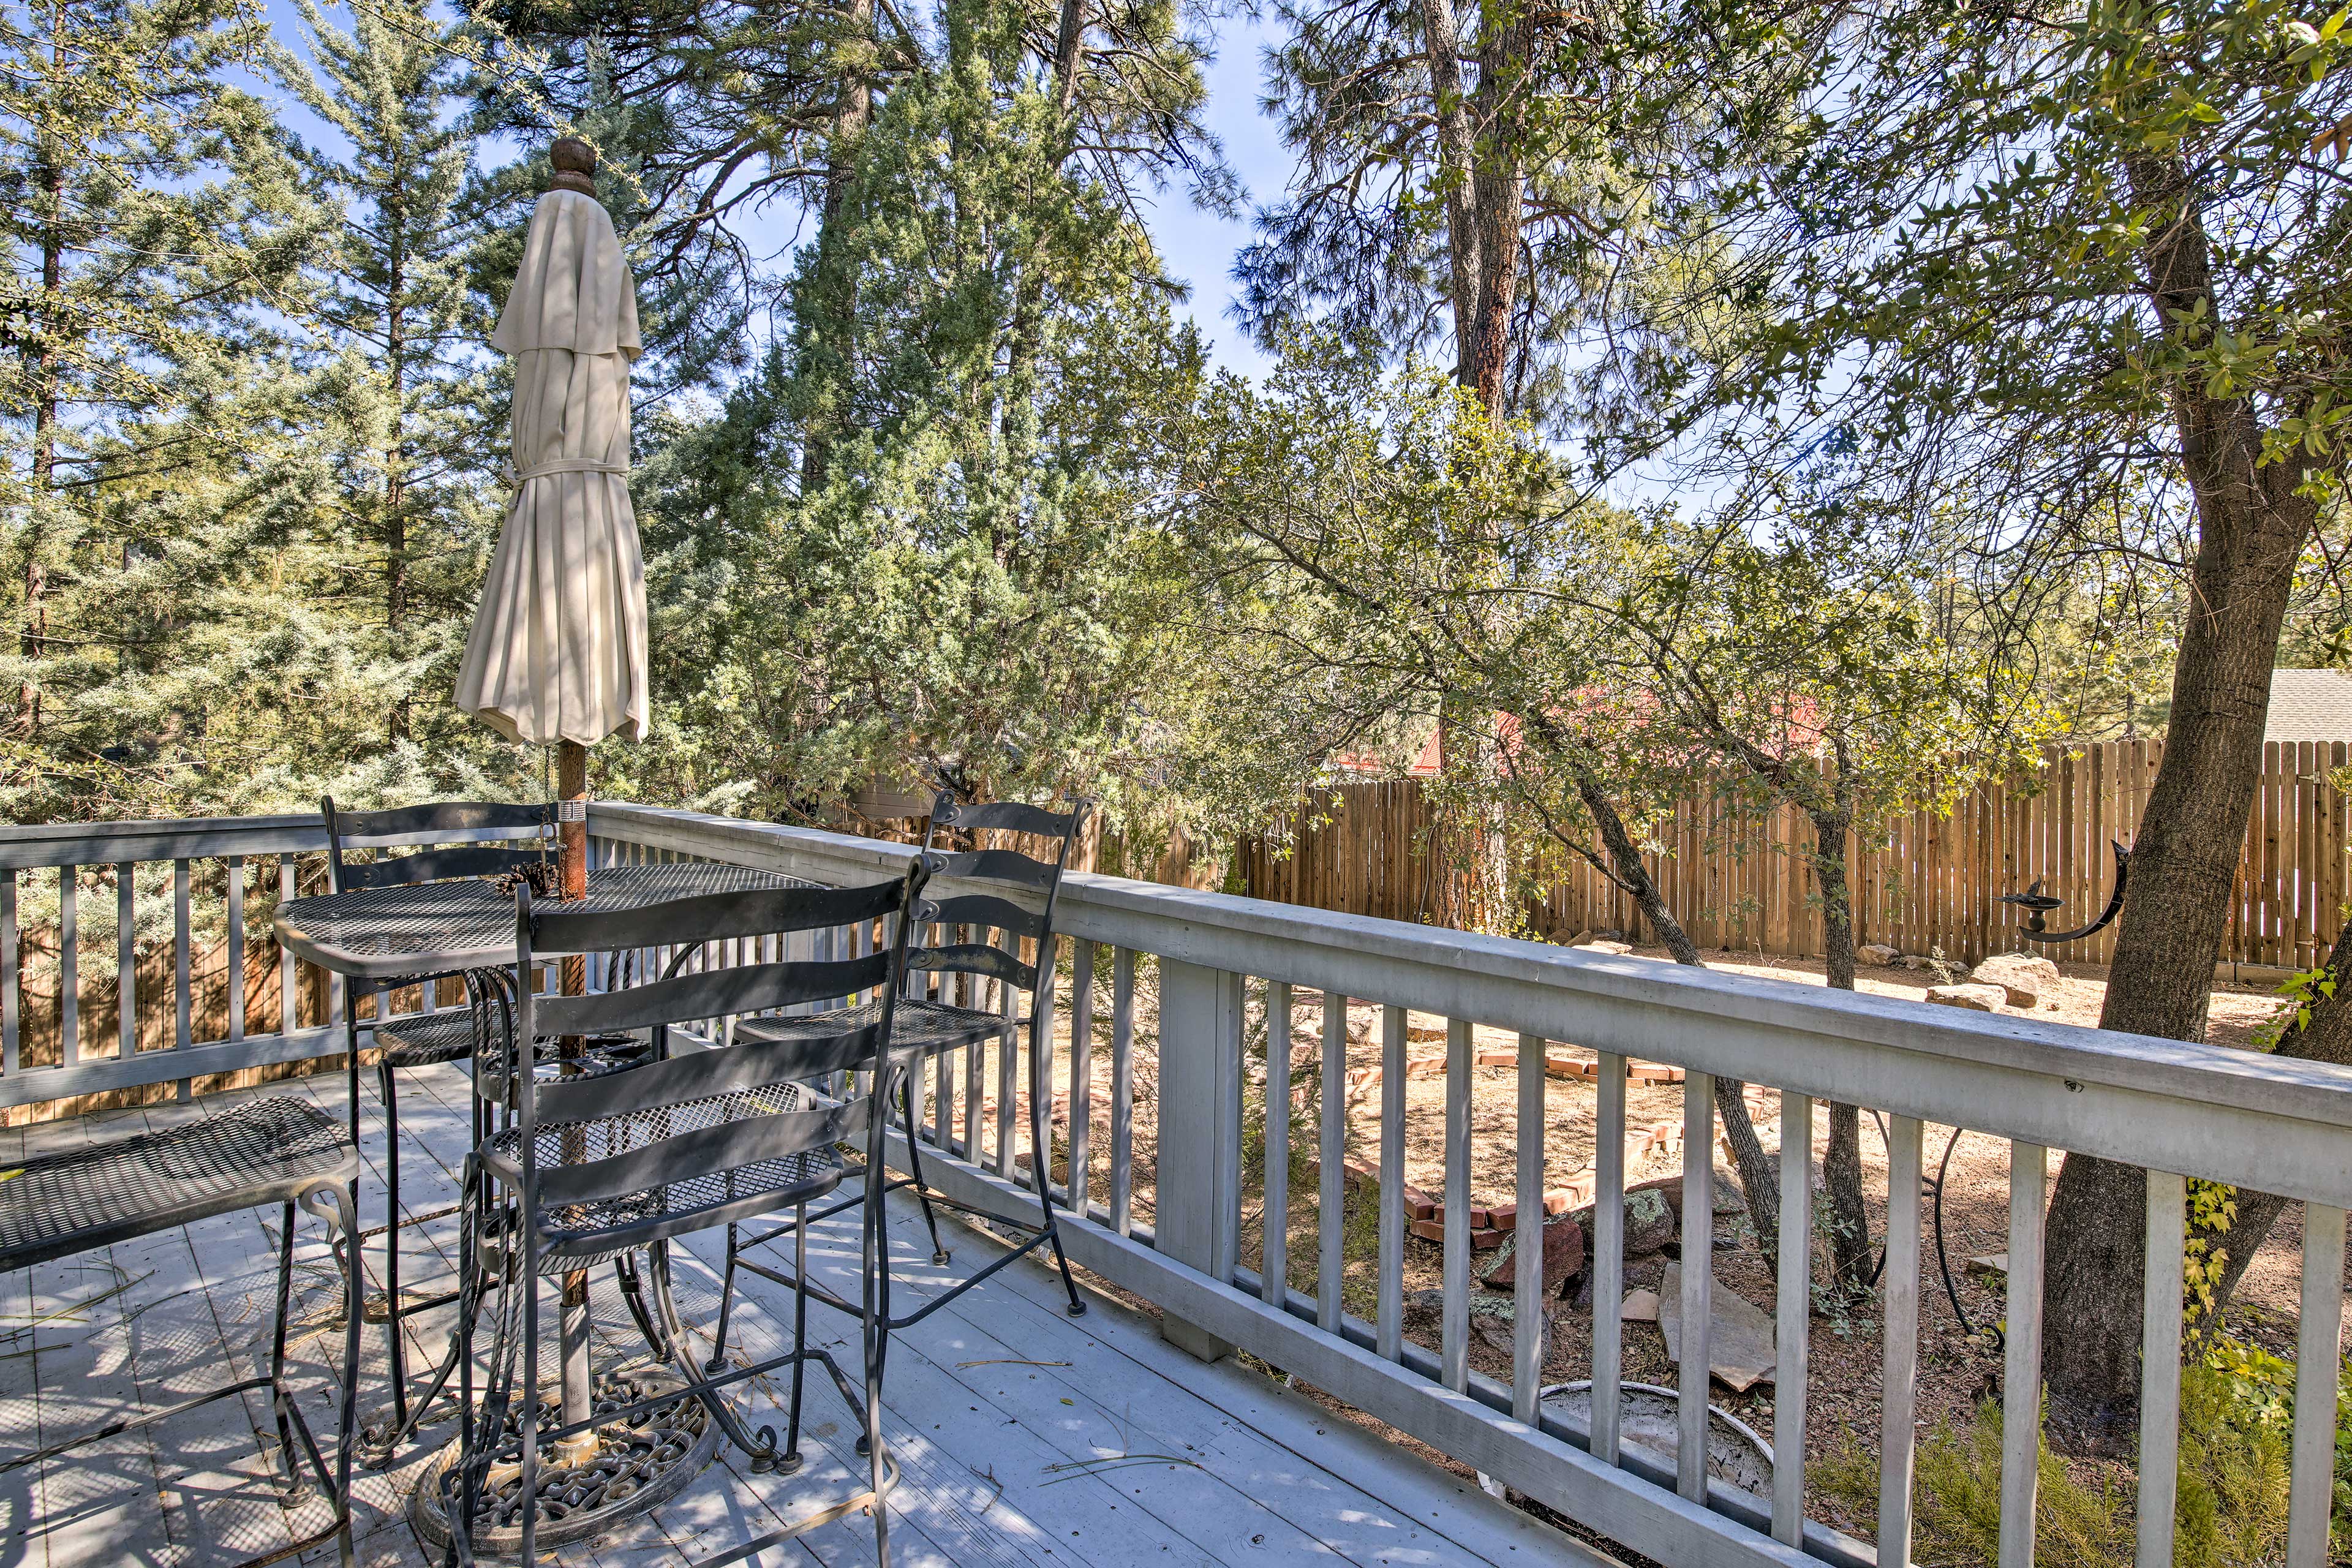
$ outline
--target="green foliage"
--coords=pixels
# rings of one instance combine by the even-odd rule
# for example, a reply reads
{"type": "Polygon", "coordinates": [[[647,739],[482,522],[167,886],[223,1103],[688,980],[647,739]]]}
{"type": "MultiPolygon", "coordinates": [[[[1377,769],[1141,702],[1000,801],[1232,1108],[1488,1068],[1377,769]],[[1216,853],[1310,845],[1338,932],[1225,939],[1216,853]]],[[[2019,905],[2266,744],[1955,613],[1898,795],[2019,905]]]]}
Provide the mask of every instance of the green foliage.
{"type": "MultiPolygon", "coordinates": [[[[2288,1481],[2288,1431],[2276,1407],[2245,1392],[2252,1384],[2241,1374],[2192,1365],[2182,1378],[2174,1560],[2182,1568],[2254,1568],[2277,1561],[2284,1541],[2288,1481]]],[[[1913,1560],[1937,1564],[1990,1564],[1998,1560],[2002,1411],[1988,1402],[1965,1419],[1942,1421],[1917,1447],[1915,1466],[1913,1560]]],[[[2127,1471],[2079,1475],[2043,1441],[2038,1453],[2035,1561],[2057,1568],[2121,1568],[2135,1559],[2134,1484],[2127,1471]]],[[[1870,1457],[1850,1444],[1808,1471],[1816,1488],[1866,1521],[1875,1514],[1877,1468],[1870,1457]]]]}

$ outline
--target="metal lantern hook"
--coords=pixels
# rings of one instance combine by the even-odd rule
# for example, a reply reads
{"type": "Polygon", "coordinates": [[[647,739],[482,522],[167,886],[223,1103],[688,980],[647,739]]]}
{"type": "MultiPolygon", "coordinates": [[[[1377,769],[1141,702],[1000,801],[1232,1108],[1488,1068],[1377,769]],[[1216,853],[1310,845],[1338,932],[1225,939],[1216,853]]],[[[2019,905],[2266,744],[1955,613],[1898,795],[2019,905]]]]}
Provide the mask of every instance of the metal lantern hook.
{"type": "Polygon", "coordinates": [[[2116,864],[2113,886],[2106,906],[2095,920],[2075,930],[2059,932],[2046,931],[2044,915],[2061,907],[2064,900],[2042,892],[2042,881],[2037,879],[2023,894],[2000,895],[1997,900],[2017,906],[2029,911],[2029,918],[2020,935],[2042,943],[2070,942],[2093,934],[2111,923],[2120,912],[2126,894],[2130,850],[2122,841],[2110,840],[2116,864]]]}

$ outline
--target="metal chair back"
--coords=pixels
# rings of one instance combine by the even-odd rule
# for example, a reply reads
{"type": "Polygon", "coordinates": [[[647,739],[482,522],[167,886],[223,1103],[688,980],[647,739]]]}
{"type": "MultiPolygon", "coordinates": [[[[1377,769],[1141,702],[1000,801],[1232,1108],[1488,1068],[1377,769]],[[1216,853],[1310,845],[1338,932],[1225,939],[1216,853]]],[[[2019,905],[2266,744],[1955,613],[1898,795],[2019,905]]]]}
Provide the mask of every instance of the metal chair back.
{"type": "Polygon", "coordinates": [[[331,890],[336,892],[509,872],[546,858],[551,844],[555,814],[549,805],[484,802],[440,802],[365,812],[340,811],[331,796],[323,796],[320,806],[328,836],[331,890]],[[353,858],[348,851],[417,845],[406,854],[372,858],[353,858]],[[532,840],[531,848],[509,847],[515,840],[532,840]],[[487,837],[507,842],[482,842],[487,837]]]}
{"type": "MultiPolygon", "coordinates": [[[[525,1213],[604,1202],[793,1156],[853,1138],[868,1126],[866,1096],[836,1102],[802,1094],[815,1104],[731,1119],[696,1115],[689,1109],[730,1096],[802,1087],[839,1068],[869,1066],[888,1035],[908,956],[906,912],[927,873],[919,861],[893,880],[847,889],[795,888],[706,895],[619,912],[568,912],[562,905],[532,901],[528,885],[518,888],[518,977],[555,954],[677,947],[887,922],[891,939],[866,955],[847,959],[787,959],[666,975],[623,988],[573,996],[540,995],[517,984],[517,1037],[609,1037],[873,994],[879,1014],[860,1024],[772,1041],[750,1041],[645,1061],[597,1076],[542,1082],[519,1073],[515,1095],[525,1213]],[[543,1163],[542,1139],[567,1139],[579,1145],[557,1163],[543,1163]]],[[[719,1221],[698,1214],[689,1226],[658,1212],[611,1237],[610,1246],[635,1245],[719,1221]]]]}
{"type": "Polygon", "coordinates": [[[910,971],[982,974],[1029,994],[1034,1021],[1041,968],[1050,968],[1053,919],[1062,877],[1091,803],[1076,799],[1066,813],[1017,803],[964,804],[942,791],[935,798],[923,845],[923,860],[933,878],[979,885],[972,890],[919,901],[911,914],[916,924],[975,928],[981,940],[914,948],[908,958],[910,971]],[[1011,847],[982,847],[946,853],[936,848],[942,831],[952,829],[971,834],[1013,833],[1050,841],[1055,857],[1048,862],[1011,847]],[[1024,940],[1034,942],[1038,963],[1024,962],[1019,948],[1024,940]],[[1000,933],[1005,946],[991,940],[990,932],[1000,933]]]}

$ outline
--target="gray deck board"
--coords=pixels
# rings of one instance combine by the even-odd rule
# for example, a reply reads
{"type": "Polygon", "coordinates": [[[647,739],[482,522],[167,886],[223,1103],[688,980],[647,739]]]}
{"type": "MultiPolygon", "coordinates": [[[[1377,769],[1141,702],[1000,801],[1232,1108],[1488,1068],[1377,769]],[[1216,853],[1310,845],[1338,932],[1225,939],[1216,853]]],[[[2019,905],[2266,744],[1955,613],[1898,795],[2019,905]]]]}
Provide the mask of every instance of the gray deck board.
{"type": "MultiPolygon", "coordinates": [[[[892,1339],[884,1426],[902,1468],[891,1514],[892,1562],[916,1568],[1109,1568],[1124,1564],[1316,1563],[1388,1568],[1601,1562],[1558,1533],[1234,1363],[1205,1365],[1165,1342],[1152,1321],[1096,1294],[1084,1319],[1067,1318],[1051,1266],[1026,1261],[892,1339]]],[[[54,1441],[129,1405],[178,1398],[266,1359],[278,1212],[231,1215],[0,1280],[0,1455],[54,1441]],[[78,1322],[28,1322],[115,1283],[117,1268],[150,1277],[78,1322]]],[[[272,1480],[278,1442],[265,1398],[252,1395],[0,1480],[0,1568],[209,1563],[278,1545],[325,1518],[316,1498],[288,1510],[272,1480]]],[[[811,1369],[799,1474],[759,1475],[726,1454],[681,1495],[607,1539],[551,1554],[562,1568],[679,1568],[863,1488],[853,1417],[826,1376],[811,1369]]],[[[402,1082],[403,1211],[412,1219],[454,1203],[468,1131],[462,1068],[404,1073],[402,1082]]],[[[296,1383],[323,1442],[333,1427],[327,1367],[341,1348],[331,1259],[319,1225],[302,1215],[297,1256],[296,1383]]],[[[361,1475],[356,1525],[366,1568],[425,1568],[405,1519],[406,1492],[452,1426],[441,1423],[388,1470],[361,1475]]],[[[1002,1249],[998,1238],[958,1224],[950,1267],[935,1268],[912,1200],[892,1202],[894,1306],[902,1310],[1002,1249]]],[[[0,1134],[0,1160],[222,1110],[227,1096],[0,1134]]],[[[873,1562],[871,1520],[860,1513],[758,1555],[758,1568],[846,1568],[873,1562]]],[[[747,1358],[776,1353],[790,1341],[790,1293],[753,1278],[740,1284],[731,1348],[747,1358]]],[[[451,1215],[404,1231],[404,1286],[436,1292],[451,1278],[458,1226],[451,1215]]],[[[715,1232],[681,1244],[676,1272],[681,1311],[695,1325],[712,1321],[722,1242],[715,1232]]],[[[372,1082],[362,1088],[363,1224],[383,1223],[383,1121],[372,1082]]],[[[855,1213],[818,1228],[814,1267],[855,1295],[855,1213]]],[[[608,1268],[595,1276],[600,1336],[614,1353],[638,1352],[608,1268]]],[[[340,1121],[345,1114],[343,1076],[328,1074],[247,1092],[306,1098],[340,1121]]],[[[411,1376],[436,1359],[455,1315],[448,1307],[410,1320],[411,1376]]],[[[777,1376],[735,1391],[748,1425],[783,1426],[784,1383],[777,1376]]],[[[855,1366],[856,1321],[813,1304],[811,1336],[855,1366]]],[[[381,1327],[368,1325],[362,1411],[380,1415],[387,1403],[381,1327]]],[[[380,1286],[380,1242],[368,1247],[370,1280],[380,1286]]],[[[331,1545],[303,1560],[331,1564],[331,1545]]]]}

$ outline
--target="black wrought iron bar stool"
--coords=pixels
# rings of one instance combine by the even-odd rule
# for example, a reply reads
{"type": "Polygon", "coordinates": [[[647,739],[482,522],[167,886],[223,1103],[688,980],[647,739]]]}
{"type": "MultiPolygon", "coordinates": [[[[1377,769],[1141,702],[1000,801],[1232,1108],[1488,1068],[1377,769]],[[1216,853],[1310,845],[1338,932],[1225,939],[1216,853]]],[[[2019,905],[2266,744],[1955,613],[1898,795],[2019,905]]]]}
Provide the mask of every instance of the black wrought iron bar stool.
{"type": "Polygon", "coordinates": [[[359,1247],[356,1231],[357,1151],[332,1120],[305,1100],[278,1099],[248,1103],[209,1117],[29,1161],[0,1183],[0,1269],[24,1268],[243,1209],[278,1205],[281,1210],[275,1315],[268,1370],[164,1407],[114,1422],[0,1464],[2,1474],[253,1391],[268,1391],[289,1497],[299,1496],[305,1465],[325,1490],[334,1513],[323,1529],[242,1563],[249,1568],[300,1555],[333,1539],[344,1568],[353,1564],[350,1487],[361,1359],[359,1247]],[[288,1322],[292,1295],[298,1207],[328,1224],[342,1267],[344,1342],[335,1455],[329,1463],[287,1382],[288,1322]]]}
{"type": "MultiPolygon", "coordinates": [[[[520,872],[548,860],[554,814],[546,805],[447,801],[368,812],[340,811],[331,795],[320,802],[328,838],[331,891],[413,886],[435,881],[520,872]],[[351,851],[406,847],[407,853],[362,859],[351,851]],[[509,842],[447,842],[495,834],[509,842]],[[514,847],[512,839],[533,840],[532,848],[514,847]]],[[[375,984],[373,1017],[366,1025],[379,1050],[376,1079],[386,1122],[384,1259],[385,1310],[394,1428],[370,1436],[372,1452],[398,1440],[412,1426],[402,1320],[453,1301],[454,1290],[413,1302],[402,1297],[399,1232],[404,1223],[421,1224],[447,1215],[446,1209],[404,1223],[401,1211],[401,1164],[397,1075],[403,1071],[470,1058],[481,1010],[497,1000],[469,980],[466,1006],[391,1017],[386,1012],[393,992],[415,985],[429,989],[445,980],[467,978],[459,972],[444,971],[400,976],[375,984]]],[[[356,994],[346,1000],[350,1135],[355,1147],[360,1143],[361,1021],[356,994]]],[[[477,1144],[487,1130],[478,1109],[472,1128],[477,1144]]]]}
{"type": "MultiPolygon", "coordinates": [[[[879,1560],[887,1563],[887,1495],[892,1470],[880,1430],[880,1211],[861,1214],[862,1302],[846,1308],[863,1324],[863,1386],[806,1335],[807,1290],[797,1292],[792,1349],[726,1372],[696,1364],[672,1294],[667,1243],[673,1237],[825,1199],[844,1178],[840,1144],[863,1138],[869,1162],[878,1163],[883,1126],[867,1095],[826,1096],[812,1086],[877,1056],[889,1033],[908,961],[906,912],[926,875],[919,862],[899,879],[853,889],[791,889],[697,896],[617,913],[570,912],[518,890],[518,976],[530,973],[539,955],[677,947],[885,922],[891,939],[863,957],[750,963],[666,977],[582,996],[539,996],[517,984],[516,1038],[653,1034],[657,1048],[587,1076],[547,1078],[518,1068],[492,1090],[512,1104],[512,1125],[490,1136],[467,1182],[466,1275],[458,1317],[468,1406],[483,1291],[496,1286],[488,1383],[458,1459],[436,1484],[457,1563],[472,1563],[485,1515],[515,1516],[524,1561],[539,1549],[538,1495],[543,1447],[635,1415],[646,1399],[580,1421],[541,1420],[539,1282],[645,1248],[653,1345],[757,1471],[798,1468],[804,1369],[812,1359],[824,1365],[864,1428],[869,1489],[709,1560],[700,1568],[733,1563],[858,1510],[872,1509],[879,1560]],[[686,1025],[847,997],[871,996],[874,1013],[820,1030],[671,1053],[662,1037],[686,1025]],[[748,1429],[722,1390],[791,1367],[786,1433],[748,1429]]],[[[805,1276],[806,1226],[797,1254],[805,1276]]]]}
{"type": "MultiPolygon", "coordinates": [[[[944,791],[936,796],[919,861],[935,881],[955,885],[946,896],[919,900],[910,918],[917,926],[974,930],[982,939],[909,950],[908,991],[893,1009],[887,1054],[855,1064],[859,1070],[878,1071],[875,1097],[897,1114],[908,1153],[908,1173],[892,1178],[877,1161],[858,1191],[807,1215],[756,1233],[730,1226],[713,1366],[724,1357],[735,1274],[739,1268],[847,1308],[794,1268],[792,1274],[743,1255],[748,1249],[795,1237],[802,1226],[862,1203],[877,1212],[887,1193],[910,1186],[917,1191],[938,1264],[950,1261],[938,1230],[936,1205],[948,1205],[1031,1234],[999,1258],[938,1289],[903,1317],[887,1312],[887,1268],[883,1281],[885,1351],[888,1333],[911,1326],[1040,1247],[1051,1247],[1073,1317],[1085,1313],[1059,1237],[1052,1192],[1050,1117],[1055,912],[1061,879],[1091,804],[1081,799],[1061,813],[1018,803],[961,804],[944,791]],[[1008,1052],[1024,1030],[1028,1039],[1028,1090],[1033,1181],[1040,1204],[1041,1223],[1032,1227],[933,1192],[923,1178],[914,1090],[916,1075],[934,1058],[992,1040],[1008,1052]],[[989,977],[1027,998],[1027,1011],[992,1011],[917,994],[915,972],[989,977]],[[1053,846],[1051,862],[1002,846],[943,853],[936,846],[948,831],[1024,835],[1053,846]],[[1023,940],[1034,942],[1034,964],[1018,955],[1023,940]],[[993,931],[1008,946],[985,940],[993,931]]],[[[811,1016],[743,1018],[734,1027],[737,1042],[786,1041],[873,1022],[880,1016],[875,1003],[811,1016]]]]}

